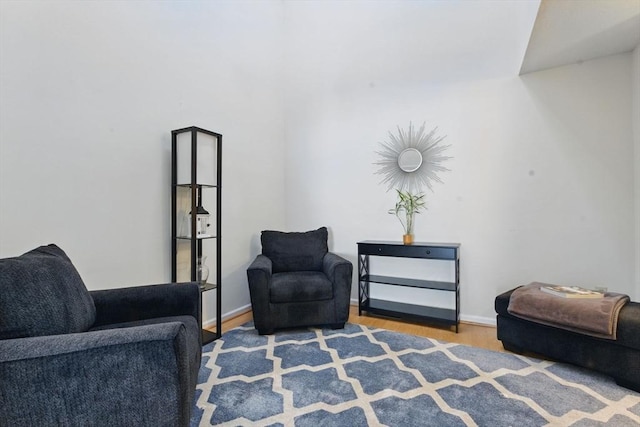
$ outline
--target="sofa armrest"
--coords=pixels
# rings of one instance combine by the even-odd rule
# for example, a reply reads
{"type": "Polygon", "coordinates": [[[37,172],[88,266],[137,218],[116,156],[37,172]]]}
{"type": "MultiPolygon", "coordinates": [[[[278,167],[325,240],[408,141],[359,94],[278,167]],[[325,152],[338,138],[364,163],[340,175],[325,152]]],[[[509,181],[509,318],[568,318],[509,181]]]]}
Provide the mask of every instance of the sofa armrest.
{"type": "Polygon", "coordinates": [[[188,426],[192,401],[190,389],[185,326],[178,321],[144,326],[62,335],[2,340],[0,346],[0,424],[15,426],[54,425],[103,425],[118,426],[133,425],[188,426]]]}
{"type": "Polygon", "coordinates": [[[117,323],[181,315],[190,315],[197,319],[201,325],[200,302],[200,290],[198,284],[194,282],[188,283],[174,283],[142,286],[94,291],[90,292],[96,308],[96,320],[93,327],[117,323]]]}

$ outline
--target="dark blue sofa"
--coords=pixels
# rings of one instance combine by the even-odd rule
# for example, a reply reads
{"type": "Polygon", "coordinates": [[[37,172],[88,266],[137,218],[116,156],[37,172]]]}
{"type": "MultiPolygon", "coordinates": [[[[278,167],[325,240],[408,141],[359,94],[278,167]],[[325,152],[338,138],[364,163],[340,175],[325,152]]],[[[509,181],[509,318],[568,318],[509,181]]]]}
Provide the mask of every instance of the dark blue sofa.
{"type": "Polygon", "coordinates": [[[198,284],[166,284],[89,292],[66,254],[54,244],[40,247],[21,256],[0,260],[0,426],[187,426],[189,422],[201,358],[200,301],[198,284]]]}

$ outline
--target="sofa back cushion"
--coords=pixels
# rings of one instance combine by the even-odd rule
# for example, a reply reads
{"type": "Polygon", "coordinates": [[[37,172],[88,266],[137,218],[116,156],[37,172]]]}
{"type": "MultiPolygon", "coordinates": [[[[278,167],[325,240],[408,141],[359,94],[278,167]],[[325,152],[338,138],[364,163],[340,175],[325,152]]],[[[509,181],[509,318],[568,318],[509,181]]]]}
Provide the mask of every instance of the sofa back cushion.
{"type": "Polygon", "coordinates": [[[81,332],[87,331],[94,324],[96,313],[94,303],[80,276],[63,250],[53,244],[40,247],[17,257],[0,259],[0,339],[18,338],[81,332]]]}
{"type": "Polygon", "coordinates": [[[272,261],[272,272],[275,273],[293,271],[322,271],[323,258],[328,251],[328,232],[326,227],[322,227],[316,230],[304,232],[297,232],[263,231],[261,235],[262,253],[272,261]]]}

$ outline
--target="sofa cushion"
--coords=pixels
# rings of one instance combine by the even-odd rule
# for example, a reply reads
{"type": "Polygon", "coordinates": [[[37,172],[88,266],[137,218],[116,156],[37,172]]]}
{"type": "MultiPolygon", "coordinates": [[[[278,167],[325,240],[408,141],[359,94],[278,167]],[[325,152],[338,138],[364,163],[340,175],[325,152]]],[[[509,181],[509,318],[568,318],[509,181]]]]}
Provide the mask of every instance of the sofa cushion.
{"type": "Polygon", "coordinates": [[[0,259],[0,339],[18,338],[71,333],[87,331],[95,321],[95,307],[93,301],[80,276],[63,250],[52,244],[37,248],[18,257],[0,259]]]}
{"type": "Polygon", "coordinates": [[[268,257],[272,262],[272,273],[295,271],[322,271],[323,258],[328,251],[328,232],[326,227],[322,227],[316,230],[304,232],[297,232],[263,231],[261,235],[262,250],[262,254],[268,257]]]}

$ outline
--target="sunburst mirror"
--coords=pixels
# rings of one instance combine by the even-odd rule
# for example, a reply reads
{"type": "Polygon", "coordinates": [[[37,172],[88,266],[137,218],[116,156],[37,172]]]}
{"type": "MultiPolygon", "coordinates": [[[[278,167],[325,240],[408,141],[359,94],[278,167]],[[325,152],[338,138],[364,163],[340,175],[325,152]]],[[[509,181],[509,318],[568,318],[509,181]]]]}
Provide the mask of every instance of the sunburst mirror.
{"type": "Polygon", "coordinates": [[[380,160],[374,163],[380,168],[374,173],[385,176],[380,183],[388,185],[387,191],[394,189],[416,193],[422,192],[425,186],[432,191],[433,182],[443,183],[437,174],[450,170],[441,163],[452,158],[442,154],[451,145],[440,145],[446,136],[437,136],[437,127],[425,133],[426,122],[416,131],[410,122],[408,130],[403,130],[398,125],[397,134],[390,132],[387,141],[380,143],[381,150],[375,152],[380,156],[380,160]]]}

